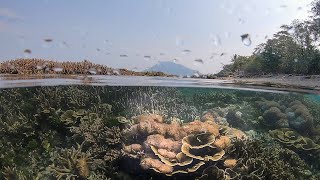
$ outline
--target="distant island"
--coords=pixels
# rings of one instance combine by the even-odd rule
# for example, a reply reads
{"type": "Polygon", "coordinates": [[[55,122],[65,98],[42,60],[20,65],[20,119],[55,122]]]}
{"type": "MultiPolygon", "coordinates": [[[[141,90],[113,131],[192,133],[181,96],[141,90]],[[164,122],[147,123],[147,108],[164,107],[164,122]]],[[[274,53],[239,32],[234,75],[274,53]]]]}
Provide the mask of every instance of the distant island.
{"type": "Polygon", "coordinates": [[[96,64],[86,60],[79,62],[73,62],[67,61],[63,62],[50,60],[38,59],[18,59],[5,61],[0,63],[0,74],[7,74],[30,75],[34,75],[55,74],[78,75],[114,75],[137,76],[155,76],[170,77],[174,77],[174,75],[168,74],[162,72],[150,71],[138,72],[130,70],[124,68],[116,69],[100,64],[96,64]]]}
{"type": "Polygon", "coordinates": [[[190,77],[196,73],[197,73],[197,71],[186,67],[180,64],[174,63],[176,62],[166,61],[162,61],[145,70],[147,73],[148,71],[155,72],[163,72],[165,73],[174,75],[179,76],[188,76],[190,77]]]}

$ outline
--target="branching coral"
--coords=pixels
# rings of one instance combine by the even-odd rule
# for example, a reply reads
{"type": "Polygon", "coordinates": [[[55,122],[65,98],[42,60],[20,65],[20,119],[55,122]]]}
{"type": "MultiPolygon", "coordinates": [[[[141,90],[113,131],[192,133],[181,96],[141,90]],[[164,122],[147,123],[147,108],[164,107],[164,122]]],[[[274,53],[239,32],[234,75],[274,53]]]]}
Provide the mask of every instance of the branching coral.
{"type": "Polygon", "coordinates": [[[89,176],[90,173],[89,166],[91,159],[90,154],[82,152],[82,145],[78,145],[77,149],[73,147],[70,149],[63,149],[61,150],[61,154],[59,153],[55,154],[53,162],[53,164],[48,167],[48,171],[52,172],[56,177],[58,179],[63,179],[61,178],[70,179],[85,178],[89,176]]]}

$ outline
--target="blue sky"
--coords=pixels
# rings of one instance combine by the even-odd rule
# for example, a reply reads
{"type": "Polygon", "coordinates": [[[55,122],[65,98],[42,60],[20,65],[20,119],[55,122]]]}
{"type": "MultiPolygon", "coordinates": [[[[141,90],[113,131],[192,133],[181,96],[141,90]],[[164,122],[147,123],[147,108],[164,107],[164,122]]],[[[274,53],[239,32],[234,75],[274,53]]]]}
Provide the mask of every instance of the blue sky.
{"type": "Polygon", "coordinates": [[[84,59],[118,68],[123,67],[135,70],[142,70],[162,61],[173,61],[204,73],[213,73],[218,71],[222,65],[229,62],[233,54],[249,55],[256,45],[264,42],[266,36],[270,37],[279,29],[280,25],[289,23],[294,19],[302,19],[307,18],[311,0],[223,0],[105,0],[41,0],[35,1],[1,0],[0,7],[0,61],[22,57],[32,57],[59,60],[79,61],[84,59]],[[248,46],[244,45],[240,36],[246,33],[250,34],[252,43],[248,46]],[[29,49],[33,52],[29,54],[23,53],[25,49],[29,49]],[[43,40],[48,38],[54,40],[48,43],[43,40]],[[202,59],[204,63],[200,63],[194,59],[202,59]]]}

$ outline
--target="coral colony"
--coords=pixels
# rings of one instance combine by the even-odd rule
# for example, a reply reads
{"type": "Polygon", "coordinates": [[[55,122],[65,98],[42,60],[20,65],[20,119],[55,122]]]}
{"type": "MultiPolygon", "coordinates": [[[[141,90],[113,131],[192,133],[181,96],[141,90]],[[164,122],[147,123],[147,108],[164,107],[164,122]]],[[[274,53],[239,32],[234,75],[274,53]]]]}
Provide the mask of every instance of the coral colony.
{"type": "Polygon", "coordinates": [[[98,179],[193,179],[206,180],[214,179],[221,180],[236,179],[306,179],[316,180],[320,178],[320,104],[309,97],[298,94],[280,94],[234,90],[156,87],[100,87],[81,85],[83,86],[64,86],[0,89],[0,96],[0,170],[0,179],[98,179]]]}

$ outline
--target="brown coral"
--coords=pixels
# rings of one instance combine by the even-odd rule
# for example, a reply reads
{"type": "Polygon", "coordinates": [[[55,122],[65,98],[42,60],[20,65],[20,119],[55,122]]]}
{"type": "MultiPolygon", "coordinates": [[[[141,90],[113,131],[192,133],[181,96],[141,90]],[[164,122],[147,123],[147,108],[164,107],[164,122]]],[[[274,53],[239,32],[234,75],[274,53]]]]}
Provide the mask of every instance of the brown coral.
{"type": "Polygon", "coordinates": [[[219,148],[224,149],[230,146],[231,145],[231,141],[229,137],[225,136],[219,136],[215,141],[213,144],[215,144],[213,145],[219,148]]]}
{"type": "Polygon", "coordinates": [[[154,134],[156,135],[151,135],[147,137],[146,141],[143,143],[148,147],[150,147],[150,145],[157,147],[159,149],[165,149],[169,151],[178,152],[180,151],[181,146],[181,142],[172,140],[171,139],[167,139],[163,136],[159,134],[154,134]]]}
{"type": "Polygon", "coordinates": [[[124,152],[131,154],[137,154],[135,153],[143,151],[143,147],[139,144],[130,144],[132,145],[124,146],[123,151],[124,149],[124,152]]]}
{"type": "Polygon", "coordinates": [[[173,168],[172,167],[161,162],[160,160],[151,158],[143,158],[140,163],[141,167],[144,169],[152,169],[156,171],[161,173],[168,174],[173,172],[173,168]]]}
{"type": "Polygon", "coordinates": [[[135,117],[134,121],[136,124],[131,125],[126,134],[136,138],[129,138],[131,144],[123,147],[123,151],[129,155],[129,157],[140,158],[140,164],[143,169],[152,169],[157,172],[170,176],[179,173],[189,173],[197,171],[202,166],[211,161],[220,161],[225,154],[224,150],[231,145],[231,139],[242,139],[247,137],[242,131],[229,127],[216,124],[212,118],[215,118],[208,115],[207,120],[204,122],[197,120],[187,123],[175,121],[166,124],[161,116],[154,114],[150,114],[148,115],[142,115],[135,117]],[[137,156],[137,151],[142,151],[146,153],[137,156]],[[220,132],[221,128],[226,130],[220,132]],[[139,144],[143,142],[142,146],[139,144]]]}
{"type": "Polygon", "coordinates": [[[224,166],[228,168],[232,168],[236,165],[237,161],[236,159],[226,159],[224,162],[224,166]]]}
{"type": "Polygon", "coordinates": [[[213,134],[215,136],[219,135],[219,127],[216,123],[209,121],[203,122],[196,120],[192,122],[183,126],[183,132],[184,130],[187,134],[191,134],[207,132],[213,134]]]}

